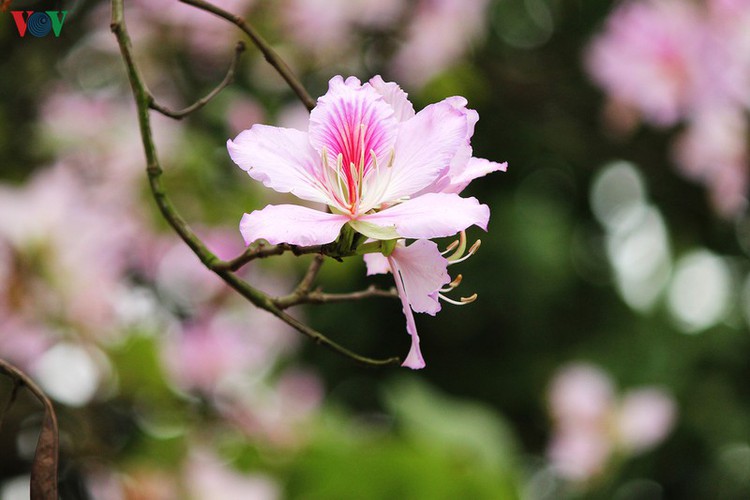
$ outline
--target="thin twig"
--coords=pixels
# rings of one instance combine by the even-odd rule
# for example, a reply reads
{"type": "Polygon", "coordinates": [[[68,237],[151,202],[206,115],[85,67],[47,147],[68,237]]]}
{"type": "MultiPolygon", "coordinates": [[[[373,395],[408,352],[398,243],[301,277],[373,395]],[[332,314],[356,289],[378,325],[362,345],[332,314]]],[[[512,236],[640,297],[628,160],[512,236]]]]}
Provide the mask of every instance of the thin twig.
{"type": "Polygon", "coordinates": [[[399,298],[395,288],[384,290],[373,285],[361,291],[345,293],[326,293],[318,290],[301,293],[294,292],[291,294],[273,299],[274,304],[281,309],[286,309],[290,307],[302,304],[318,304],[342,302],[353,301],[376,297],[389,298],[399,298]]]}
{"type": "MultiPolygon", "coordinates": [[[[375,366],[394,365],[400,364],[401,360],[397,357],[393,357],[384,359],[375,359],[359,355],[342,346],[334,341],[288,314],[281,308],[276,306],[270,297],[267,303],[262,307],[301,333],[310,338],[318,344],[326,347],[338,353],[350,358],[363,364],[375,366]]],[[[230,272],[217,273],[231,286],[242,295],[248,298],[245,294],[245,287],[249,285],[234,274],[230,272]]]]}
{"type": "MultiPolygon", "coordinates": [[[[161,214],[180,237],[192,250],[206,267],[212,270],[230,286],[254,305],[273,314],[298,331],[332,350],[364,364],[376,366],[380,365],[399,364],[400,358],[374,359],[358,355],[335,342],[291,316],[275,305],[269,296],[240,278],[227,266],[221,266],[224,262],[211,252],[205,244],[192,230],[173,205],[166,192],[161,181],[162,170],[159,161],[150,123],[149,108],[150,94],[134,60],[131,41],[124,21],[123,0],[112,0],[112,12],[111,29],[117,39],[127,72],[136,104],[138,119],[146,160],[150,189],[161,214]]],[[[192,4],[195,0],[185,1],[192,4]]]]}
{"type": "Polygon", "coordinates": [[[296,288],[295,292],[302,295],[306,295],[308,294],[317,275],[324,261],[323,255],[318,254],[310,264],[306,273],[296,288]]]}
{"type": "Polygon", "coordinates": [[[174,111],[156,102],[155,98],[152,95],[148,106],[166,116],[179,120],[205,106],[225,88],[233,82],[236,69],[241,55],[246,49],[245,44],[240,41],[235,47],[234,57],[224,78],[214,89],[205,96],[197,101],[193,104],[179,111],[174,111]]]}
{"type": "Polygon", "coordinates": [[[319,254],[324,253],[326,249],[326,245],[299,246],[284,243],[276,245],[268,246],[264,243],[260,243],[254,247],[248,247],[242,254],[235,258],[228,261],[215,262],[212,270],[229,270],[236,271],[253,260],[260,258],[266,258],[271,256],[282,255],[283,253],[290,252],[297,256],[309,254],[319,254]]]}
{"type": "Polygon", "coordinates": [[[302,84],[296,77],[288,66],[258,32],[242,17],[231,13],[203,0],[180,0],[181,2],[211,13],[224,19],[235,25],[246,34],[247,34],[255,45],[261,52],[269,64],[273,66],[306,107],[311,111],[315,106],[315,101],[307,92],[302,84]]]}

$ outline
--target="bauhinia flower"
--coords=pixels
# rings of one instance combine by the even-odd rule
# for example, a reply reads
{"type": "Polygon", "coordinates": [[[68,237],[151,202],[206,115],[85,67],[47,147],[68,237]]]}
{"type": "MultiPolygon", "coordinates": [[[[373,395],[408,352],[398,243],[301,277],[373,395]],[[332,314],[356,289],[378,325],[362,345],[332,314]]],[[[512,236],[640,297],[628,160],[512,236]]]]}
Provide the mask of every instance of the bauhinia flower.
{"type": "MultiPolygon", "coordinates": [[[[478,116],[462,97],[452,97],[431,105],[416,113],[400,87],[377,76],[364,84],[354,77],[346,79],[336,76],[330,80],[328,92],[320,98],[311,113],[308,132],[256,124],[227,143],[232,160],[254,179],[279,192],[289,192],[304,200],[322,203],[328,206],[328,212],[297,205],[270,205],[242,217],[240,230],[247,244],[262,238],[273,244],[284,243],[299,245],[327,244],[336,240],[345,225],[374,240],[428,239],[455,235],[474,224],[486,230],[490,209],[473,198],[463,198],[457,194],[473,179],[507,166],[472,157],[470,141],[478,116]]],[[[407,319],[407,328],[412,337],[412,350],[403,365],[416,368],[424,366],[411,310],[434,314],[440,309],[436,294],[450,280],[445,269],[447,264],[434,243],[425,241],[394,248],[387,254],[389,270],[393,272],[407,319]],[[424,306],[432,300],[437,306],[424,306]]]]}

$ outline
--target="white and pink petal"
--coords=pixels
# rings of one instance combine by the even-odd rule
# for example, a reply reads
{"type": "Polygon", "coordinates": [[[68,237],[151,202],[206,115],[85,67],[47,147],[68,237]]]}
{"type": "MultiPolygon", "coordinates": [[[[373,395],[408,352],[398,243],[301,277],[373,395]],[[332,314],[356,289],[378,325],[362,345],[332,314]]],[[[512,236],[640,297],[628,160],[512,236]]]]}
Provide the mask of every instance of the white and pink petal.
{"type": "Polygon", "coordinates": [[[455,194],[445,193],[429,193],[388,208],[379,212],[360,216],[359,221],[387,230],[393,229],[397,235],[404,238],[427,239],[451,236],[475,224],[486,231],[489,218],[489,209],[485,204],[480,204],[476,198],[463,198],[455,194]]]}
{"type": "Polygon", "coordinates": [[[386,163],[395,142],[398,127],[393,109],[371,85],[362,86],[356,78],[350,78],[345,81],[339,75],[330,80],[328,93],[318,99],[316,107],[311,111],[309,129],[310,144],[321,155],[324,150],[334,165],[339,153],[343,156],[344,173],[348,172],[350,163],[359,166],[364,158],[366,171],[371,165],[371,150],[382,163],[386,163]]]}
{"type": "Polygon", "coordinates": [[[409,304],[401,276],[398,270],[398,267],[392,257],[388,258],[394,275],[396,286],[402,305],[402,309],[406,319],[406,323],[407,331],[411,337],[411,345],[407,356],[401,366],[407,367],[413,369],[423,369],[426,365],[420,347],[420,342],[413,313],[409,304]]]}
{"type": "Polygon", "coordinates": [[[427,313],[434,316],[441,308],[438,298],[438,292],[445,285],[450,283],[451,279],[447,271],[448,262],[446,258],[442,256],[436,243],[423,239],[416,241],[408,246],[400,245],[395,248],[390,257],[392,261],[396,263],[403,282],[405,292],[412,310],[419,313],[427,313]]]}
{"type": "Polygon", "coordinates": [[[332,243],[338,236],[343,226],[349,219],[344,215],[328,213],[297,205],[269,205],[264,208],[243,216],[240,223],[240,231],[247,245],[259,239],[264,239],[273,244],[285,243],[303,246],[332,243]]]}
{"type": "Polygon", "coordinates": [[[366,265],[367,270],[366,275],[385,274],[389,273],[391,270],[387,257],[380,253],[368,253],[363,256],[363,259],[366,265]]]}
{"type": "Polygon", "coordinates": [[[458,194],[464,190],[473,180],[493,172],[500,171],[504,172],[507,171],[507,162],[500,163],[481,158],[471,157],[463,168],[452,173],[448,180],[448,183],[443,187],[442,192],[458,194]]]}
{"type": "Polygon", "coordinates": [[[385,82],[379,74],[370,79],[369,83],[383,98],[393,109],[397,120],[401,122],[405,121],[415,116],[415,112],[412,104],[408,99],[408,94],[402,90],[400,86],[394,82],[385,82]]]}
{"type": "Polygon", "coordinates": [[[297,130],[256,124],[250,129],[243,131],[233,140],[227,141],[227,147],[232,160],[252,178],[263,183],[267,187],[283,193],[289,192],[302,199],[325,203],[330,203],[319,177],[321,170],[319,156],[310,145],[307,133],[297,130]]]}
{"type": "Polygon", "coordinates": [[[441,102],[427,106],[412,118],[402,123],[394,148],[395,154],[393,164],[390,168],[388,181],[381,197],[381,201],[393,201],[413,195],[432,183],[448,168],[454,156],[465,143],[467,126],[466,109],[457,108],[448,101],[441,102]]]}

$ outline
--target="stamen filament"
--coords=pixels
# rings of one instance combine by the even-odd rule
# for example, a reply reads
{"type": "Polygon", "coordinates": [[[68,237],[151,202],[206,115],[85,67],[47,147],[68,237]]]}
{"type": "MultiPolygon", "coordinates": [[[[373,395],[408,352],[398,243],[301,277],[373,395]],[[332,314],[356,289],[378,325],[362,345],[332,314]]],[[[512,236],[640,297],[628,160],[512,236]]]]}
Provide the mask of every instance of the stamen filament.
{"type": "Polygon", "coordinates": [[[459,240],[456,240],[449,244],[443,252],[441,252],[441,255],[445,255],[449,253],[459,245],[459,240]]]}
{"type": "Polygon", "coordinates": [[[451,265],[463,262],[469,258],[476,253],[479,248],[481,244],[481,240],[478,239],[472,246],[469,250],[467,254],[463,257],[456,260],[452,260],[448,259],[449,261],[449,265],[451,265]]]}
{"type": "Polygon", "coordinates": [[[459,306],[466,305],[473,302],[478,299],[478,294],[474,294],[468,297],[461,297],[459,301],[454,300],[447,297],[441,293],[438,293],[438,297],[449,303],[455,305],[459,306]]]}
{"type": "Polygon", "coordinates": [[[450,261],[455,261],[463,256],[466,248],[466,234],[464,230],[459,233],[459,243],[455,251],[451,256],[446,258],[450,261]]]}

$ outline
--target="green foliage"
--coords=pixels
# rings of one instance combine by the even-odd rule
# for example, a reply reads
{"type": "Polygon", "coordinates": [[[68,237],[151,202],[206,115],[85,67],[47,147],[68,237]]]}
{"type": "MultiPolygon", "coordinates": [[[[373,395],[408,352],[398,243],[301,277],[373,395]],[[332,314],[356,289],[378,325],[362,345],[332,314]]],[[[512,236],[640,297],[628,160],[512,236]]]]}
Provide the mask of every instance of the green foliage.
{"type": "Polygon", "coordinates": [[[512,435],[501,417],[482,405],[451,400],[415,380],[403,380],[386,390],[386,399],[392,418],[378,424],[378,415],[372,415],[374,425],[365,421],[352,421],[339,414],[329,414],[320,433],[309,447],[300,454],[290,472],[287,493],[289,498],[322,499],[360,498],[370,500],[401,498],[410,500],[462,498],[508,500],[520,498],[520,477],[512,435]]]}

